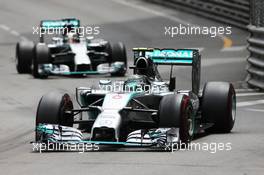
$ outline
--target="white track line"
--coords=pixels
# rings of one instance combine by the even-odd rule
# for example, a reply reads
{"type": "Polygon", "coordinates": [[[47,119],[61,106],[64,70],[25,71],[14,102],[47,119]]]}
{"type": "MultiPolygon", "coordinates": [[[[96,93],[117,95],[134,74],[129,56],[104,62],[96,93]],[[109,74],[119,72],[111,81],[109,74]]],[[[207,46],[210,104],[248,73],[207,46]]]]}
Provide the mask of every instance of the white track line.
{"type": "Polygon", "coordinates": [[[200,51],[198,52],[201,52],[205,49],[203,47],[197,48],[193,47],[195,48],[185,48],[188,49],[196,49],[200,51]]]}
{"type": "Polygon", "coordinates": [[[254,109],[250,108],[246,108],[247,111],[258,112],[264,112],[264,109],[256,109],[252,108],[254,109]]]}
{"type": "Polygon", "coordinates": [[[16,32],[18,31],[12,30],[11,29],[10,34],[11,34],[15,36],[20,36],[20,33],[16,32]]]}
{"type": "Polygon", "coordinates": [[[264,93],[240,93],[235,95],[238,97],[242,97],[249,96],[259,96],[264,95],[264,93]]]}
{"type": "Polygon", "coordinates": [[[239,63],[244,61],[243,59],[237,58],[216,58],[212,59],[202,59],[201,61],[202,67],[207,67],[211,66],[224,64],[235,63],[239,63]]]}
{"type": "Polygon", "coordinates": [[[20,39],[23,41],[29,41],[29,39],[23,36],[20,36],[20,39]]]}
{"type": "Polygon", "coordinates": [[[9,27],[3,24],[0,24],[0,28],[4,30],[9,31],[11,29],[9,27]]]}
{"type": "Polygon", "coordinates": [[[16,37],[18,37],[22,40],[24,41],[28,41],[28,39],[24,36],[21,35],[18,31],[14,30],[11,29],[11,28],[4,24],[0,24],[0,29],[7,31],[8,33],[16,37]]]}
{"type": "Polygon", "coordinates": [[[221,49],[221,52],[226,52],[239,51],[245,50],[247,47],[248,46],[231,46],[233,47],[225,48],[221,49]]]}
{"type": "Polygon", "coordinates": [[[253,101],[248,101],[242,102],[238,102],[236,106],[239,107],[251,106],[255,105],[264,104],[264,100],[257,100],[253,101]]]}
{"type": "Polygon", "coordinates": [[[235,89],[235,91],[239,93],[242,92],[256,92],[258,90],[254,89],[235,89]]]}

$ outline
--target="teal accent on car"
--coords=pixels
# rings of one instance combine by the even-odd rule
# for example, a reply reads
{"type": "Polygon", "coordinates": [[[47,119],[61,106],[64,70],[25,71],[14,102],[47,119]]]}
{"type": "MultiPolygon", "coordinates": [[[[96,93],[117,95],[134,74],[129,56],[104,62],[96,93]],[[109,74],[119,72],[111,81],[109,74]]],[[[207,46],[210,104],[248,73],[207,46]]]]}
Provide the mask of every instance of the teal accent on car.
{"type": "Polygon", "coordinates": [[[47,125],[41,124],[39,124],[36,129],[39,133],[40,132],[48,134],[53,134],[54,132],[54,130],[53,129],[49,129],[45,126],[47,125]]]}
{"type": "Polygon", "coordinates": [[[53,28],[62,28],[69,25],[73,27],[80,27],[80,21],[76,19],[63,19],[61,20],[43,20],[41,24],[41,27],[44,28],[50,29],[53,28]]]}
{"type": "Polygon", "coordinates": [[[145,53],[146,57],[147,57],[153,60],[154,63],[159,64],[188,64],[186,65],[192,64],[193,60],[193,50],[183,49],[178,50],[170,49],[155,49],[152,51],[148,51],[145,53]]]}
{"type": "Polygon", "coordinates": [[[165,63],[171,64],[169,63],[174,63],[181,64],[179,63],[186,64],[192,64],[193,61],[191,60],[178,60],[164,59],[153,59],[153,62],[156,63],[160,63],[167,64],[165,63]]]}
{"type": "Polygon", "coordinates": [[[181,58],[188,58],[192,59],[193,57],[193,51],[191,50],[177,50],[169,49],[166,49],[162,50],[154,50],[151,56],[153,58],[157,57],[162,58],[174,58],[172,59],[181,58]]]}
{"type": "Polygon", "coordinates": [[[80,71],[76,72],[63,72],[59,74],[66,75],[78,75],[87,74],[91,74],[95,75],[96,74],[101,74],[97,71],[80,71]]]}

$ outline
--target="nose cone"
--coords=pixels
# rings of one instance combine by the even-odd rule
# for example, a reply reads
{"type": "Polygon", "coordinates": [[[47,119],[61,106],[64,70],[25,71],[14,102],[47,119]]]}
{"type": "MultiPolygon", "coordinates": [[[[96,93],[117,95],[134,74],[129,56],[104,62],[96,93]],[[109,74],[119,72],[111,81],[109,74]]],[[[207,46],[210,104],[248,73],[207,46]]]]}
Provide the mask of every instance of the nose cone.
{"type": "Polygon", "coordinates": [[[118,141],[119,139],[119,133],[121,122],[121,117],[117,110],[106,110],[99,114],[93,125],[91,133],[92,135],[92,140],[111,141],[118,141]]]}

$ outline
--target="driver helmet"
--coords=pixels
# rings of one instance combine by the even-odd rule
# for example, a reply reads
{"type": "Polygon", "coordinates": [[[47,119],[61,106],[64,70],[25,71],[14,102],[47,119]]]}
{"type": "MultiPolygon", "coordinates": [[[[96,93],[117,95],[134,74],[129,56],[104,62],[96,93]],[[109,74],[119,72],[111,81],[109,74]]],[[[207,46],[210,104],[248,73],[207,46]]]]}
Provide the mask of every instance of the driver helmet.
{"type": "Polygon", "coordinates": [[[134,75],[133,75],[124,82],[124,90],[132,91],[136,91],[141,89],[145,91],[148,90],[148,89],[146,85],[150,85],[147,80],[146,76],[142,75],[136,75],[138,74],[134,75]]]}
{"type": "Polygon", "coordinates": [[[80,40],[78,34],[77,34],[74,32],[70,32],[66,34],[67,39],[69,43],[78,43],[80,40]]]}

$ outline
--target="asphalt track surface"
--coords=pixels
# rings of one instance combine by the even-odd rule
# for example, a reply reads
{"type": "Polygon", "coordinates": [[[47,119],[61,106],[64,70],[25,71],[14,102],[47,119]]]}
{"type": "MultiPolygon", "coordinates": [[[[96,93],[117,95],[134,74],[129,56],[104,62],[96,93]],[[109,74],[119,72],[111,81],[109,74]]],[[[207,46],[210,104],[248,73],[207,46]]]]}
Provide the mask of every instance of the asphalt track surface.
{"type": "MultiPolygon", "coordinates": [[[[229,175],[263,174],[264,153],[263,149],[264,139],[263,135],[264,131],[263,123],[264,119],[264,105],[259,100],[263,99],[264,95],[249,89],[243,89],[238,84],[246,78],[245,70],[247,52],[245,49],[247,33],[232,27],[232,34],[228,38],[218,37],[213,38],[200,35],[169,37],[164,35],[164,26],[178,26],[181,21],[194,25],[205,26],[225,26],[219,23],[162,7],[138,1],[112,0],[47,0],[43,1],[37,0],[0,0],[0,6],[0,117],[1,121],[0,132],[0,174],[125,174],[210,174],[229,175]],[[129,49],[133,47],[151,47],[202,48],[202,84],[207,81],[217,80],[233,82],[238,90],[238,101],[237,118],[235,126],[231,134],[210,135],[196,139],[194,143],[232,143],[231,151],[218,151],[214,154],[207,151],[186,151],[166,152],[148,151],[148,149],[130,149],[108,150],[96,152],[86,152],[81,154],[76,152],[50,152],[40,154],[32,151],[32,146],[28,143],[34,139],[34,127],[36,107],[41,96],[47,92],[57,90],[74,94],[74,87],[96,85],[99,79],[109,78],[105,76],[91,76],[83,78],[52,77],[47,80],[38,80],[29,75],[17,75],[15,68],[15,43],[22,39],[37,40],[37,36],[32,35],[32,27],[38,25],[41,19],[54,19],[64,17],[75,17],[80,18],[83,25],[100,26],[101,32],[99,36],[111,41],[123,41],[129,49]],[[251,103],[257,100],[260,103],[251,103]]],[[[174,70],[177,77],[177,88],[189,88],[190,72],[189,68],[178,68],[174,70]]],[[[168,68],[161,68],[162,76],[168,75],[168,68]]],[[[132,53],[128,51],[131,65],[132,53]]]]}

